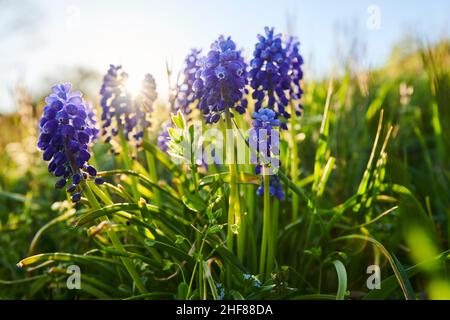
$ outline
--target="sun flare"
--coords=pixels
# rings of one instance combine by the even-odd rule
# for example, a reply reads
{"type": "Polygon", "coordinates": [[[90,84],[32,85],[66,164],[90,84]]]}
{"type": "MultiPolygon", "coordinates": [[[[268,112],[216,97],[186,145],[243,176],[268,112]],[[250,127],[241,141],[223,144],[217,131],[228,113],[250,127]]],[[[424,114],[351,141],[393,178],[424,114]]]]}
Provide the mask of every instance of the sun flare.
{"type": "Polygon", "coordinates": [[[141,91],[142,89],[142,82],[143,80],[141,78],[133,76],[132,76],[130,77],[129,77],[126,83],[126,87],[129,93],[130,92],[131,94],[133,99],[137,97],[141,91]]]}

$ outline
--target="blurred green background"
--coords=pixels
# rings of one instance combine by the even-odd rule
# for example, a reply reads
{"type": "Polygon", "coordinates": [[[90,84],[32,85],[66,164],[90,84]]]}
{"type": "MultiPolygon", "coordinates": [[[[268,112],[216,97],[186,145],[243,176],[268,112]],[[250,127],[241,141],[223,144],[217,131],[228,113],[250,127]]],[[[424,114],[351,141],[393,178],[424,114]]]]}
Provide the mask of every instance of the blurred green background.
{"type": "MultiPolygon", "coordinates": [[[[362,215],[350,215],[347,219],[362,225],[374,218],[380,202],[398,207],[371,226],[371,234],[401,261],[408,269],[415,291],[420,298],[450,299],[450,284],[448,270],[450,218],[450,38],[440,35],[432,39],[408,33],[390,45],[386,59],[369,68],[364,62],[366,57],[364,41],[359,38],[357,29],[339,33],[344,42],[343,49],[336,46],[335,51],[339,58],[324,72],[305,74],[304,95],[305,114],[299,123],[299,136],[295,137],[300,153],[300,173],[303,185],[308,185],[308,179],[314,170],[317,149],[320,142],[319,132],[330,82],[333,90],[329,114],[329,130],[327,141],[329,152],[336,160],[323,194],[319,200],[322,207],[331,208],[343,203],[358,191],[359,184],[366,167],[377,129],[380,112],[384,110],[383,126],[380,137],[382,143],[391,126],[390,141],[386,147],[386,166],[377,173],[384,176],[378,188],[383,189],[383,196],[371,207],[369,198],[360,202],[366,206],[362,215]],[[444,259],[435,259],[444,251],[444,259]]],[[[13,107],[0,108],[9,112],[0,115],[0,299],[21,298],[70,298],[70,294],[37,281],[14,283],[26,278],[25,272],[16,267],[17,262],[32,252],[84,252],[90,248],[84,230],[72,228],[65,223],[56,223],[34,244],[33,239],[42,226],[62,214],[73,210],[60,191],[54,189],[54,178],[48,174],[46,166],[36,148],[37,124],[43,105],[43,99],[54,81],[70,81],[78,88],[98,107],[98,92],[101,82],[101,74],[97,67],[74,64],[62,69],[49,71],[29,82],[3,77],[3,83],[8,82],[6,91],[11,99],[13,107]]],[[[374,263],[372,249],[366,244],[355,243],[353,248],[347,252],[352,260],[348,267],[349,288],[352,297],[359,298],[364,284],[366,266],[374,263]]],[[[161,98],[154,116],[153,139],[159,125],[168,115],[165,99],[164,79],[160,74],[161,98]]],[[[95,159],[101,170],[113,167],[112,159],[101,141],[95,148],[95,159]]],[[[306,71],[310,58],[319,65],[324,54],[304,54],[306,71]]],[[[4,28],[2,37],[10,37],[17,30],[4,28]]],[[[37,23],[34,17],[21,17],[27,20],[25,24],[37,23]]],[[[96,56],[95,50],[85,47],[89,54],[96,56]]],[[[248,32],[248,37],[254,37],[255,32],[248,32]]],[[[164,69],[162,58],[158,68],[164,69]]],[[[398,298],[398,292],[388,296],[398,298]]],[[[45,63],[52,65],[50,56],[45,63]]],[[[111,62],[102,60],[105,67],[111,62]]],[[[164,41],[157,46],[166,46],[164,41]]]]}

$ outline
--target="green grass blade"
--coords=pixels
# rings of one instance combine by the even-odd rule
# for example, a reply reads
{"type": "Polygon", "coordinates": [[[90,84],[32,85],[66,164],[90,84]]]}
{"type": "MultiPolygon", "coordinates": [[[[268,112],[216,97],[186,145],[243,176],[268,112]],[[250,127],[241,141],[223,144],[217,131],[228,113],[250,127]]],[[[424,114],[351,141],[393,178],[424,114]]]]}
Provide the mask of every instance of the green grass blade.
{"type": "Polygon", "coordinates": [[[405,297],[408,300],[415,300],[415,292],[413,291],[412,286],[402,264],[398,260],[393,253],[390,253],[381,243],[374,239],[370,237],[362,235],[355,234],[341,237],[332,240],[332,242],[346,240],[351,240],[356,239],[370,242],[378,248],[384,255],[388,260],[392,268],[405,297]]]}
{"type": "Polygon", "coordinates": [[[336,300],[344,300],[347,289],[347,274],[346,269],[344,265],[341,261],[337,260],[333,261],[333,263],[336,270],[338,277],[338,290],[336,296],[336,300]]]}

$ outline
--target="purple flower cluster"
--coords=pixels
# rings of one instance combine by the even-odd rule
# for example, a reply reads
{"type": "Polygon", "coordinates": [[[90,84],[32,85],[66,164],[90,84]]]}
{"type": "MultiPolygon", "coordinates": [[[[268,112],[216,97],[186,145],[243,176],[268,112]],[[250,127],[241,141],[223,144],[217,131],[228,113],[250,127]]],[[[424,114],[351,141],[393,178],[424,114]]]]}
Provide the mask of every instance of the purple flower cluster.
{"type": "MultiPolygon", "coordinates": [[[[302,77],[301,69],[302,59],[298,52],[298,44],[291,37],[287,43],[283,43],[281,34],[274,34],[274,28],[265,27],[265,36],[258,34],[258,40],[253,53],[254,58],[250,62],[251,69],[249,72],[250,84],[253,89],[252,97],[256,99],[255,110],[257,111],[266,103],[267,107],[273,109],[276,113],[277,118],[289,119],[290,115],[286,110],[290,100],[301,96],[299,89],[299,82],[302,77]]],[[[288,129],[284,120],[281,124],[281,129],[288,129]]]]}
{"type": "Polygon", "coordinates": [[[110,67],[104,78],[100,93],[102,97],[101,101],[103,128],[103,135],[105,136],[108,143],[114,135],[115,137],[122,129],[127,141],[132,139],[139,141],[143,136],[144,131],[149,125],[148,115],[152,110],[153,104],[157,97],[156,88],[156,83],[153,77],[149,74],[146,75],[142,84],[142,89],[138,96],[134,99],[126,87],[126,83],[129,75],[119,66],[110,65],[110,67]]]}
{"type": "Polygon", "coordinates": [[[196,79],[194,83],[194,87],[195,97],[199,99],[199,107],[204,115],[206,123],[217,123],[226,108],[234,108],[239,114],[243,114],[247,105],[247,100],[243,97],[246,92],[245,86],[247,81],[246,65],[240,51],[236,50],[236,46],[230,37],[219,36],[219,39],[212,44],[211,49],[206,56],[201,59],[200,63],[200,67],[196,74],[196,79]]]}
{"type": "MultiPolygon", "coordinates": [[[[45,99],[46,105],[43,110],[42,116],[39,122],[40,134],[38,140],[37,147],[43,151],[43,160],[49,161],[48,170],[56,176],[60,178],[55,185],[56,188],[62,188],[66,185],[68,180],[72,178],[72,184],[67,187],[67,191],[71,193],[71,197],[74,202],[79,201],[81,197],[81,191],[78,186],[82,179],[86,179],[88,176],[95,177],[97,173],[96,169],[92,166],[88,164],[91,155],[88,149],[88,145],[93,139],[95,130],[92,126],[92,122],[88,119],[88,114],[85,103],[80,92],[76,91],[71,91],[71,84],[67,83],[53,86],[51,94],[45,99]]],[[[102,183],[102,179],[96,179],[96,183],[102,183]]]]}
{"type": "Polygon", "coordinates": [[[135,120],[130,123],[137,127],[133,136],[138,141],[143,137],[144,131],[150,124],[149,116],[152,111],[153,113],[153,105],[156,99],[157,99],[156,82],[154,78],[151,74],[147,74],[142,82],[142,87],[140,92],[133,102],[134,102],[134,106],[133,110],[135,114],[133,118],[135,120]]]}
{"type": "Polygon", "coordinates": [[[199,69],[199,61],[201,50],[196,49],[192,49],[185,59],[183,72],[182,73],[182,82],[177,85],[176,94],[174,105],[174,110],[175,114],[179,109],[186,115],[190,114],[192,110],[189,106],[197,100],[195,93],[193,89],[196,74],[199,69]]]}
{"type": "MultiPolygon", "coordinates": [[[[296,101],[300,100],[303,94],[303,91],[301,87],[300,83],[303,78],[303,72],[302,67],[303,63],[303,59],[299,52],[299,48],[300,44],[294,37],[289,37],[286,44],[287,50],[287,56],[289,60],[289,75],[291,83],[289,93],[290,98],[296,101]]],[[[302,104],[298,103],[296,107],[296,115],[299,116],[302,114],[303,108],[302,104]]]]}
{"type": "MultiPolygon", "coordinates": [[[[283,200],[285,196],[284,193],[283,186],[279,177],[275,175],[271,175],[269,179],[269,190],[270,196],[276,196],[279,200],[283,200]]],[[[257,191],[257,195],[259,196],[263,196],[264,192],[264,185],[263,183],[258,187],[257,191]]]]}
{"type": "Polygon", "coordinates": [[[92,142],[96,142],[98,139],[99,133],[97,117],[96,112],[91,102],[87,101],[86,101],[85,105],[86,105],[87,118],[86,120],[89,125],[90,125],[92,132],[92,142]]]}
{"type": "Polygon", "coordinates": [[[103,79],[103,83],[100,90],[102,113],[103,130],[102,135],[105,136],[106,141],[109,142],[113,136],[116,136],[119,132],[118,127],[122,127],[128,132],[133,126],[129,124],[131,109],[131,94],[128,93],[125,87],[126,80],[128,79],[128,74],[119,66],[110,65],[110,67],[103,79]]]}
{"type": "MultiPolygon", "coordinates": [[[[275,163],[279,166],[279,155],[280,151],[279,146],[279,133],[274,137],[275,127],[280,127],[280,121],[276,118],[276,114],[273,110],[266,108],[262,108],[252,114],[253,122],[253,130],[250,131],[250,147],[257,153],[257,158],[261,158],[255,169],[255,174],[261,174],[264,163],[275,163]]],[[[275,170],[267,164],[270,171],[270,192],[271,196],[276,195],[281,201],[284,197],[284,195],[281,183],[276,175],[275,170]]],[[[257,195],[262,195],[264,191],[263,182],[257,191],[257,195]]]]}
{"type": "Polygon", "coordinates": [[[167,121],[162,124],[157,141],[158,145],[161,151],[166,152],[168,151],[168,143],[170,140],[170,136],[168,130],[171,126],[171,122],[169,121],[167,121]]]}
{"type": "Polygon", "coordinates": [[[269,163],[273,156],[278,158],[279,154],[279,134],[275,138],[273,135],[274,131],[274,127],[280,127],[280,121],[276,119],[276,115],[273,110],[266,108],[262,108],[252,114],[253,122],[253,128],[250,132],[250,146],[257,154],[255,161],[258,161],[259,157],[264,159],[259,159],[259,163],[256,167],[256,172],[257,174],[261,173],[261,169],[262,165],[265,161],[269,163]]]}

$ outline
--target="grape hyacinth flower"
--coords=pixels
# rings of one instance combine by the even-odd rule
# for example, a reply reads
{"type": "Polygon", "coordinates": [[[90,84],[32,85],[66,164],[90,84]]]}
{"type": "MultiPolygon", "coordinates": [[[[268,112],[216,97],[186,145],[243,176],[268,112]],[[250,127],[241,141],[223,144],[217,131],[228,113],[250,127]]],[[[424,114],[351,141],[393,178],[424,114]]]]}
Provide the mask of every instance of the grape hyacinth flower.
{"type": "Polygon", "coordinates": [[[262,165],[267,163],[267,165],[270,163],[275,165],[279,164],[278,160],[279,152],[279,135],[277,131],[274,131],[274,127],[280,127],[280,121],[276,117],[276,113],[272,110],[267,108],[263,108],[252,114],[253,121],[252,124],[254,129],[250,131],[250,147],[256,151],[256,160],[255,157],[253,162],[260,160],[256,168],[256,173],[260,175],[261,171],[262,165]],[[276,136],[272,136],[275,132],[276,136]],[[277,160],[276,164],[273,160],[277,160]]]}
{"type": "Polygon", "coordinates": [[[156,83],[152,75],[147,74],[142,83],[142,88],[137,97],[133,99],[131,93],[127,90],[126,85],[128,74],[119,66],[110,65],[108,72],[104,77],[100,93],[102,97],[101,101],[102,111],[103,133],[106,137],[106,142],[108,142],[122,130],[126,140],[134,140],[138,142],[142,139],[145,130],[150,124],[148,117],[149,113],[153,111],[153,104],[157,97],[156,88],[156,83]]]}
{"type": "Polygon", "coordinates": [[[193,86],[194,86],[195,97],[199,99],[199,107],[204,115],[206,123],[217,123],[227,108],[236,110],[240,114],[244,114],[247,106],[247,100],[243,97],[246,92],[245,86],[247,82],[246,71],[246,65],[240,51],[236,49],[235,43],[228,37],[220,36],[218,40],[211,45],[211,49],[205,57],[203,57],[199,63],[200,67],[196,74],[196,79],[193,86]]]}
{"type": "Polygon", "coordinates": [[[255,288],[260,288],[262,285],[261,281],[256,277],[254,275],[248,274],[243,274],[243,279],[246,281],[252,282],[252,283],[255,288]]]}
{"type": "MultiPolygon", "coordinates": [[[[303,91],[300,83],[303,78],[303,72],[302,67],[303,63],[303,59],[299,52],[299,42],[293,37],[289,37],[286,44],[287,50],[287,56],[289,60],[289,75],[291,82],[289,93],[290,98],[297,101],[300,100],[303,94],[303,91]]],[[[302,114],[303,108],[302,104],[298,103],[296,106],[296,115],[299,116],[302,114]]]]}
{"type": "Polygon", "coordinates": [[[267,97],[267,105],[277,111],[277,117],[281,116],[287,119],[289,116],[285,109],[288,103],[288,100],[283,90],[289,90],[289,79],[288,75],[289,67],[289,61],[287,57],[286,50],[282,45],[281,34],[274,34],[274,28],[265,27],[265,36],[258,35],[258,42],[253,53],[254,57],[250,63],[251,69],[248,76],[251,78],[250,85],[254,89],[252,97],[257,100],[255,104],[255,111],[258,111],[267,97]]]}
{"type": "Polygon", "coordinates": [[[131,96],[127,91],[125,87],[126,80],[128,79],[128,74],[119,66],[110,65],[110,67],[103,79],[103,83],[101,89],[100,89],[102,113],[103,130],[102,135],[106,136],[106,142],[110,141],[112,137],[118,135],[118,127],[125,127],[131,110],[131,96]]]}
{"type": "Polygon", "coordinates": [[[216,287],[218,295],[218,297],[217,295],[218,300],[224,300],[225,294],[225,289],[222,283],[216,283],[216,287]]]}
{"type": "MultiPolygon", "coordinates": [[[[275,175],[271,175],[269,179],[269,184],[270,184],[269,188],[270,196],[276,196],[279,200],[283,200],[284,198],[284,193],[283,186],[279,177],[275,175]]],[[[259,196],[263,196],[264,194],[264,186],[262,182],[261,184],[257,190],[257,195],[259,196]]]]}
{"type": "MultiPolygon", "coordinates": [[[[258,42],[253,53],[254,58],[250,62],[251,69],[249,72],[250,84],[253,89],[252,97],[256,99],[255,108],[256,112],[266,103],[269,108],[273,109],[276,113],[277,118],[289,119],[291,115],[286,110],[291,99],[299,99],[301,95],[299,80],[302,78],[301,65],[303,61],[298,51],[298,43],[291,37],[287,43],[283,43],[281,34],[274,34],[274,28],[265,27],[265,36],[258,35],[258,42]]],[[[284,120],[280,123],[281,129],[288,129],[284,120]]]]}
{"type": "Polygon", "coordinates": [[[198,100],[193,89],[196,74],[199,69],[199,61],[201,50],[197,49],[192,49],[185,59],[183,72],[182,73],[183,78],[181,83],[177,85],[176,94],[174,105],[174,110],[175,114],[179,109],[186,115],[190,114],[192,110],[191,111],[190,105],[198,100]]]}
{"type": "Polygon", "coordinates": [[[168,144],[169,141],[171,140],[170,137],[168,130],[171,126],[171,125],[170,121],[166,121],[162,124],[160,132],[158,136],[157,142],[160,149],[162,151],[167,153],[168,149],[169,149],[168,144]]]}
{"type": "MultiPolygon", "coordinates": [[[[138,141],[143,137],[145,129],[150,126],[150,122],[149,117],[150,113],[153,112],[153,105],[157,98],[156,83],[155,79],[151,74],[147,74],[142,82],[142,87],[140,92],[133,102],[134,102],[133,110],[135,114],[136,123],[133,122],[137,127],[133,136],[134,139],[138,141]]],[[[131,127],[129,129],[133,130],[131,127]]]]}
{"type": "MultiPolygon", "coordinates": [[[[261,175],[263,166],[268,166],[270,177],[270,195],[275,196],[280,200],[284,199],[284,192],[280,181],[276,173],[277,167],[279,164],[279,133],[273,129],[280,126],[280,121],[276,117],[276,113],[272,110],[268,108],[262,108],[252,114],[254,129],[250,131],[250,148],[256,152],[259,162],[255,168],[255,173],[261,175]]],[[[257,193],[260,197],[264,192],[263,182],[257,190],[257,193]]]]}
{"type": "Polygon", "coordinates": [[[92,142],[96,142],[98,139],[99,134],[98,123],[96,113],[94,108],[91,102],[86,101],[86,106],[87,118],[87,122],[90,126],[90,130],[92,130],[92,142]]]}
{"type": "MultiPolygon", "coordinates": [[[[39,123],[40,133],[38,140],[37,147],[43,151],[43,160],[49,161],[48,170],[60,179],[55,184],[55,188],[63,188],[71,178],[72,182],[66,189],[71,195],[72,201],[76,202],[81,199],[81,189],[79,185],[82,180],[87,179],[88,176],[95,177],[97,173],[96,169],[92,166],[88,164],[91,155],[88,149],[89,142],[92,142],[94,131],[89,120],[86,105],[80,92],[76,91],[71,91],[71,83],[65,83],[56,85],[52,87],[52,93],[45,99],[46,105],[39,123]]],[[[103,182],[96,179],[97,184],[103,182]]]]}

